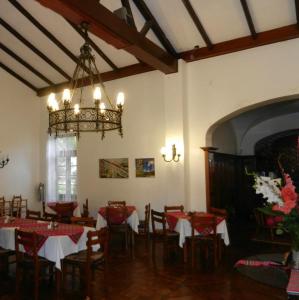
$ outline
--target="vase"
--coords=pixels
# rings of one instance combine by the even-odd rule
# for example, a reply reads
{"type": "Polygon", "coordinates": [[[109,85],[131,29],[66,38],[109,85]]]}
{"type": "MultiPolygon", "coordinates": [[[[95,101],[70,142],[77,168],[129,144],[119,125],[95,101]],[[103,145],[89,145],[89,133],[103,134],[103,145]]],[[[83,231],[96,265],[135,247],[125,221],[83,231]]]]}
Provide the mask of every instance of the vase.
{"type": "Polygon", "coordinates": [[[299,251],[297,250],[292,249],[294,250],[292,250],[292,254],[293,268],[295,269],[299,269],[299,251]]]}

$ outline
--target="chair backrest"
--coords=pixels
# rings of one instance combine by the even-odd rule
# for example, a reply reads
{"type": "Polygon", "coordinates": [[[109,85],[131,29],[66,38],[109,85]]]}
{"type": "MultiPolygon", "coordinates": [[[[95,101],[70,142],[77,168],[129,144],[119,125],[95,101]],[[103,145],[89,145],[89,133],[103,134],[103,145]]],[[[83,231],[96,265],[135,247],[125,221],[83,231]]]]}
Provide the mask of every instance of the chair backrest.
{"type": "Polygon", "coordinates": [[[108,206],[126,206],[126,201],[108,201],[108,206]]]}
{"type": "Polygon", "coordinates": [[[151,213],[150,207],[150,203],[146,205],[145,206],[145,233],[148,233],[149,231],[150,212],[151,213]]]}
{"type": "Polygon", "coordinates": [[[16,258],[17,262],[22,258],[24,253],[20,250],[20,245],[22,245],[24,249],[25,249],[27,254],[31,255],[36,262],[38,259],[37,237],[37,234],[34,232],[29,232],[16,229],[15,232],[15,244],[16,258]]]}
{"type": "Polygon", "coordinates": [[[259,210],[260,209],[256,208],[254,210],[254,214],[256,222],[256,224],[260,227],[266,227],[266,219],[267,215],[259,210]]]}
{"type": "Polygon", "coordinates": [[[11,215],[17,217],[21,217],[22,198],[21,195],[15,196],[14,194],[11,202],[11,215]]]}
{"type": "Polygon", "coordinates": [[[62,203],[57,202],[55,208],[55,210],[59,216],[65,216],[70,217],[74,214],[73,213],[74,206],[72,202],[68,202],[62,203]]]}
{"type": "Polygon", "coordinates": [[[164,210],[165,214],[167,212],[174,211],[178,211],[183,212],[184,210],[184,206],[182,205],[178,205],[176,206],[164,206],[164,210]]]}
{"type": "Polygon", "coordinates": [[[70,219],[72,224],[74,224],[90,227],[95,227],[95,219],[91,217],[71,217],[71,219],[70,219]]]}
{"type": "Polygon", "coordinates": [[[83,203],[83,210],[82,217],[88,217],[89,215],[89,210],[88,201],[88,197],[85,201],[85,203],[83,203]]]}
{"type": "Polygon", "coordinates": [[[5,200],[4,196],[2,197],[0,197],[0,216],[4,216],[5,214],[5,200]]]}
{"type": "Polygon", "coordinates": [[[217,219],[215,215],[208,215],[199,214],[195,212],[191,216],[192,238],[193,237],[195,236],[195,231],[199,232],[200,233],[205,236],[206,235],[211,235],[216,236],[217,232],[216,230],[217,226],[217,219]]]}
{"type": "Polygon", "coordinates": [[[157,229],[159,229],[155,226],[158,224],[162,224],[159,226],[162,226],[163,234],[167,235],[166,234],[166,220],[165,213],[156,211],[152,209],[151,212],[152,230],[154,235],[158,234],[157,233],[157,229]]]}
{"type": "Polygon", "coordinates": [[[87,261],[89,261],[93,251],[93,246],[98,245],[99,245],[104,254],[104,258],[108,256],[108,249],[109,235],[109,231],[107,227],[104,228],[99,229],[101,230],[92,231],[88,231],[87,236],[87,244],[86,242],[87,250],[87,261]]]}
{"type": "Polygon", "coordinates": [[[227,210],[213,207],[209,207],[208,210],[208,212],[217,216],[221,216],[222,217],[227,218],[228,216],[227,210]]]}
{"type": "Polygon", "coordinates": [[[127,224],[128,212],[128,211],[126,206],[107,206],[106,209],[106,218],[108,227],[112,225],[114,225],[127,224]]]}
{"type": "Polygon", "coordinates": [[[39,211],[27,210],[26,213],[26,218],[29,219],[34,219],[38,220],[41,219],[41,212],[39,211]]]}

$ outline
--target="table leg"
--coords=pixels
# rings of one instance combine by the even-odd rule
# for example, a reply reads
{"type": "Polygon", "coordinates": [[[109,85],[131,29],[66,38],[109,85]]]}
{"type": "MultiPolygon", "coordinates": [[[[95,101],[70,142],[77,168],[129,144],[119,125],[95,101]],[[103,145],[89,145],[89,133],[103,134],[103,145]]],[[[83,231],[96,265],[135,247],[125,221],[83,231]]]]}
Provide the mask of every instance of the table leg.
{"type": "Polygon", "coordinates": [[[62,271],[56,268],[55,270],[56,282],[56,299],[60,299],[61,295],[61,291],[62,279],[62,271]]]}
{"type": "Polygon", "coordinates": [[[186,241],[183,245],[183,257],[184,263],[187,263],[188,259],[188,252],[187,245],[186,241]]]}

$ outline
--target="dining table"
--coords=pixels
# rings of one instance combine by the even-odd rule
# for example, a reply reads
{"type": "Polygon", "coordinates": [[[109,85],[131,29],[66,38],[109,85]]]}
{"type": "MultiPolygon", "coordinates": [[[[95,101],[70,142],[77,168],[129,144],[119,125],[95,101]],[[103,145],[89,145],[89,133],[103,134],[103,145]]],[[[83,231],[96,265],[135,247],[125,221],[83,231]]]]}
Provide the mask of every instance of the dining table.
{"type": "Polygon", "coordinates": [[[65,203],[71,203],[72,205],[72,209],[73,213],[72,213],[74,217],[81,217],[81,213],[79,205],[77,201],[66,202],[58,201],[50,201],[48,202],[47,203],[47,207],[46,211],[50,213],[54,213],[59,214],[59,206],[56,205],[60,203],[62,204],[65,203]]]}
{"type": "MultiPolygon", "coordinates": [[[[135,206],[126,206],[128,214],[127,222],[131,228],[134,232],[138,233],[139,218],[138,217],[137,211],[135,206]]],[[[106,213],[106,207],[101,207],[98,211],[96,227],[97,231],[98,230],[102,228],[107,226],[106,213]]]]}
{"type": "MultiPolygon", "coordinates": [[[[187,249],[185,241],[188,236],[189,238],[192,234],[191,217],[187,212],[175,211],[177,212],[168,212],[165,214],[168,227],[171,231],[179,232],[179,246],[184,249],[184,261],[187,261],[186,255],[187,249]]],[[[230,244],[229,236],[227,228],[226,219],[221,216],[217,216],[216,220],[217,222],[217,226],[216,228],[217,234],[220,234],[226,246],[230,244]]],[[[211,232],[211,228],[201,228],[199,231],[195,229],[195,235],[202,235],[207,234],[211,232]]],[[[203,216],[212,216],[211,214],[203,212],[197,213],[203,216]]]]}
{"type": "MultiPolygon", "coordinates": [[[[26,231],[34,232],[37,234],[38,244],[37,243],[38,251],[38,255],[50,261],[55,263],[56,277],[56,288],[57,298],[60,299],[62,278],[62,267],[61,262],[66,256],[86,249],[87,235],[88,231],[94,231],[95,229],[91,227],[82,226],[78,225],[57,223],[53,227],[53,222],[20,218],[4,217],[0,217],[0,247],[9,250],[15,250],[15,229],[26,231]]],[[[99,247],[98,245],[93,246],[94,251],[98,251],[99,247]]],[[[26,250],[21,245],[20,250],[26,253],[26,250]]]]}

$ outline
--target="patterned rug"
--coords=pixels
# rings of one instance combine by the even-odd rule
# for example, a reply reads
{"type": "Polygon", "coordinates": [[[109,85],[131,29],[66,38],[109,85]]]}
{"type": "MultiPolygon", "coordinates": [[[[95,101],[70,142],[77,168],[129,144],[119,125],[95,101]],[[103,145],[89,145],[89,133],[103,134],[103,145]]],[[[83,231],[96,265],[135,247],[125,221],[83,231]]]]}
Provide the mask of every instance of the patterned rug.
{"type": "Polygon", "coordinates": [[[262,254],[253,256],[243,259],[236,263],[235,268],[242,274],[262,283],[270,285],[274,287],[286,289],[288,283],[290,270],[287,266],[288,259],[286,253],[272,253],[270,254],[262,254]]]}

